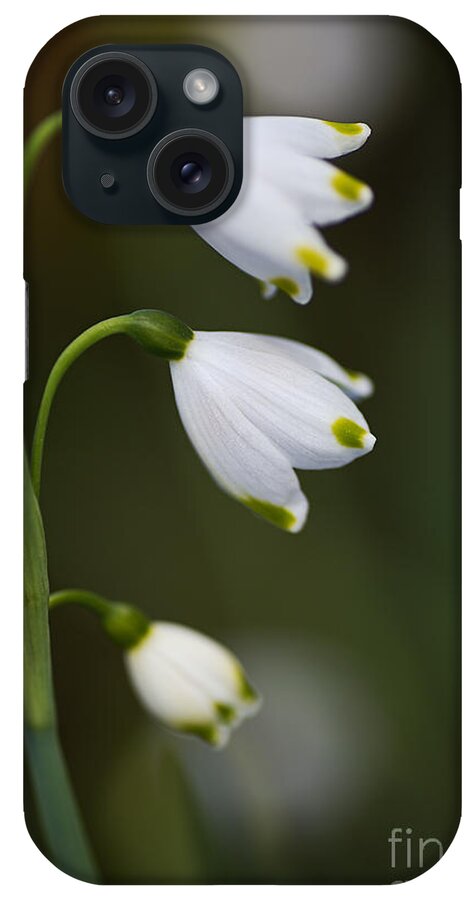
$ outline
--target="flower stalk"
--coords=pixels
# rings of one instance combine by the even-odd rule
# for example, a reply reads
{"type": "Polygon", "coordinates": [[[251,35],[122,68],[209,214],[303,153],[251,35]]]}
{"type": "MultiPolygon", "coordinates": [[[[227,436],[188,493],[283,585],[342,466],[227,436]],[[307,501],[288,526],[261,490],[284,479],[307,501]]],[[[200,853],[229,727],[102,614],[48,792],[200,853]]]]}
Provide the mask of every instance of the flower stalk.
{"type": "Polygon", "coordinates": [[[129,605],[111,601],[93,592],[77,589],[67,589],[51,594],[49,600],[49,609],[68,604],[76,604],[88,609],[98,616],[105,631],[114,642],[125,649],[130,649],[138,644],[148,633],[151,623],[143,613],[136,608],[129,605]]]}
{"type": "MultiPolygon", "coordinates": [[[[44,445],[51,407],[58,388],[70,366],[88,349],[105,338],[115,334],[127,334],[150,351],[169,359],[180,359],[193,332],[173,317],[155,310],[149,316],[146,311],[111,318],[98,323],[81,334],[64,349],[51,370],[40,404],[32,443],[31,472],[25,464],[25,569],[24,634],[25,746],[32,786],[48,852],[59,867],[85,881],[96,883],[100,880],[76,803],[58,735],[52,673],[48,614],[49,594],[45,537],[38,501],[40,492],[44,445]]],[[[111,638],[126,649],[133,646],[147,633],[149,622],[139,611],[121,604],[113,604],[94,594],[82,591],[64,591],[52,596],[52,605],[68,602],[79,602],[100,614],[104,628],[111,638]]],[[[37,155],[41,143],[38,136],[30,153],[37,155]]]]}
{"type": "Polygon", "coordinates": [[[47,848],[52,859],[60,868],[87,881],[97,883],[99,878],[74,796],[58,737],[52,675],[48,619],[48,582],[45,539],[39,506],[32,489],[29,472],[26,466],[25,479],[25,509],[24,513],[25,533],[25,571],[24,575],[25,595],[24,625],[25,661],[24,687],[25,717],[25,746],[32,786],[47,848]]]}
{"type": "Polygon", "coordinates": [[[52,403],[58,387],[66,373],[74,361],[80,357],[85,351],[103,339],[111,335],[124,332],[125,322],[128,316],[120,316],[104,320],[87,329],[68,345],[55,362],[47,381],[40,405],[33,438],[31,456],[31,475],[34,494],[39,498],[40,490],[43,454],[46,432],[52,403]]]}
{"type": "Polygon", "coordinates": [[[72,364],[88,349],[108,337],[119,334],[126,334],[148,351],[168,360],[179,360],[184,354],[186,346],[193,338],[193,331],[173,316],[158,310],[139,310],[130,314],[110,318],[99,322],[87,329],[68,345],[58,358],[51,371],[41,401],[32,443],[31,462],[31,473],[33,489],[38,498],[40,493],[43,455],[46,432],[52,403],[61,381],[72,364]]]}

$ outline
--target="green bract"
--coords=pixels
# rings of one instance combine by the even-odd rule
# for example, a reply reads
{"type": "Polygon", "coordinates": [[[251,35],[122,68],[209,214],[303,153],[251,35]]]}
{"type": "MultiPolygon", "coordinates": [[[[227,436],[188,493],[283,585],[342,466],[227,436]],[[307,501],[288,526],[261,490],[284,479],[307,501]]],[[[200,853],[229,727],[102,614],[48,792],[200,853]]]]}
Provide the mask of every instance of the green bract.
{"type": "Polygon", "coordinates": [[[192,329],[175,317],[160,310],[149,309],[136,311],[126,317],[124,330],[126,334],[134,339],[146,350],[168,360],[181,360],[185,354],[187,347],[194,337],[192,329]]]}

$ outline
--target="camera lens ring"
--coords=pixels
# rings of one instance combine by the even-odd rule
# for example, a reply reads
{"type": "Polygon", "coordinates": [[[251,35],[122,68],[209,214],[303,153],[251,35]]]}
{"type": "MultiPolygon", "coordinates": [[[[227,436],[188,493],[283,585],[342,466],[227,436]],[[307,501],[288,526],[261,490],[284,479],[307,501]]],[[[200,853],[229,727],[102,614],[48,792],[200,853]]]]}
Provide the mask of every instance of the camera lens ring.
{"type": "Polygon", "coordinates": [[[154,114],[158,100],[158,92],[155,77],[144,62],[131,54],[117,51],[96,54],[80,66],[73,78],[70,90],[70,102],[74,115],[82,127],[94,136],[110,140],[122,139],[135,135],[146,126],[154,114]],[[98,108],[96,123],[91,111],[97,100],[95,96],[98,87],[105,81],[111,81],[110,85],[104,87],[103,92],[113,88],[122,92],[127,103],[124,108],[130,122],[124,117],[125,127],[121,128],[122,98],[119,104],[108,104],[104,97],[105,108],[103,127],[98,122],[101,117],[101,112],[98,108]],[[105,70],[114,63],[124,74],[116,76],[112,67],[109,76],[101,74],[101,69],[105,70]],[[90,114],[84,111],[85,99],[90,107],[90,114]],[[96,80],[94,76],[95,70],[99,73],[96,80]],[[135,107],[139,112],[134,116],[135,107]]]}
{"type": "Polygon", "coordinates": [[[227,146],[216,135],[200,129],[187,128],[172,132],[160,140],[153,149],[148,160],[146,174],[149,188],[156,201],[163,207],[170,212],[184,216],[194,217],[211,212],[221,205],[229,194],[234,182],[235,170],[232,156],[227,146]],[[206,156],[206,146],[216,162],[220,159],[220,179],[208,178],[203,191],[205,201],[200,204],[200,191],[187,189],[186,181],[177,200],[171,199],[171,195],[175,196],[174,184],[177,185],[177,179],[172,170],[174,163],[178,162],[179,169],[186,165],[185,156],[193,161],[194,157],[206,156]],[[172,164],[167,163],[165,178],[166,184],[165,188],[158,183],[157,168],[164,156],[174,160],[172,164]],[[189,152],[183,146],[184,142],[191,144],[189,152]],[[200,149],[198,153],[194,145],[197,141],[200,149]],[[176,150],[174,159],[174,146],[176,150]]]}

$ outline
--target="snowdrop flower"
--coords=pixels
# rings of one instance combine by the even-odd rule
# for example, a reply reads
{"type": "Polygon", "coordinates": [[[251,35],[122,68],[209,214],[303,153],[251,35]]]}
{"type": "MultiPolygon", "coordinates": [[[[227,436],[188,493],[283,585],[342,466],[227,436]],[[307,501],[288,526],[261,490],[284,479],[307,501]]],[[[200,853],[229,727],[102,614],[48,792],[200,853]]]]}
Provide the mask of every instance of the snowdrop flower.
{"type": "Polygon", "coordinates": [[[112,601],[99,594],[85,590],[70,588],[50,594],[49,603],[50,610],[68,604],[78,604],[97,615],[106,634],[124,653],[126,668],[133,686],[140,700],[151,715],[173,730],[199,737],[216,747],[222,747],[228,740],[231,730],[237,727],[244,718],[253,715],[258,711],[261,701],[258,694],[250,684],[239,661],[228,649],[205,635],[183,625],[166,622],[152,622],[138,607],[112,601]]]}
{"type": "Polygon", "coordinates": [[[205,635],[182,625],[165,622],[154,622],[140,641],[126,652],[126,666],[134,688],[147,710],[167,726],[183,733],[197,736],[216,747],[224,747],[232,731],[243,719],[257,712],[261,700],[250,685],[238,660],[223,646],[205,635]]]}
{"type": "Polygon", "coordinates": [[[177,405],[185,429],[200,458],[221,487],[254,512],[287,531],[297,532],[304,526],[309,504],[302,491],[294,469],[325,469],[343,466],[371,450],[375,442],[366,421],[350,397],[366,397],[372,390],[371,382],[365,376],[345,370],[326,355],[296,342],[280,338],[238,333],[196,331],[181,360],[169,362],[177,405]]]}
{"type": "Polygon", "coordinates": [[[307,303],[312,297],[311,274],[336,282],[344,275],[347,267],[345,261],[328,247],[318,228],[339,222],[366,209],[372,201],[372,191],[366,184],[336,168],[326,160],[359,149],[370,134],[370,128],[362,123],[340,123],[308,118],[271,116],[244,118],[244,168],[242,189],[233,206],[217,220],[193,227],[197,233],[225,258],[260,281],[264,297],[271,297],[279,288],[299,303],[307,303]]]}
{"type": "Polygon", "coordinates": [[[371,450],[375,442],[366,421],[352,399],[362,399],[372,392],[372,384],[366,376],[345,369],[325,354],[296,342],[281,338],[230,332],[196,332],[175,317],[160,310],[146,309],[100,322],[90,328],[65,349],[52,370],[44,392],[32,448],[32,471],[39,486],[45,430],[54,393],[68,365],[88,347],[113,334],[127,334],[149,352],[168,361],[179,413],[188,436],[208,470],[221,487],[255,513],[287,531],[298,532],[305,524],[309,503],[301,490],[295,469],[325,469],[343,466],[371,450]]]}

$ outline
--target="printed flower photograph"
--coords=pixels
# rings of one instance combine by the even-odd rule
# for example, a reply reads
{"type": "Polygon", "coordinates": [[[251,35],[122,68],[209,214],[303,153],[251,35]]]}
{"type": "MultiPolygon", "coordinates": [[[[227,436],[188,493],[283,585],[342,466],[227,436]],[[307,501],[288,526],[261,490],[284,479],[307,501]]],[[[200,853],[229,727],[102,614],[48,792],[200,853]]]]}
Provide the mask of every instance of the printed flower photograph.
{"type": "Polygon", "coordinates": [[[25,404],[25,824],[38,847],[57,867],[84,881],[111,884],[387,883],[408,880],[436,863],[453,838],[458,822],[457,546],[458,506],[454,485],[459,450],[457,438],[458,263],[450,236],[457,216],[458,92],[453,62],[439,44],[421,28],[391,17],[91,18],[64,30],[36,58],[26,80],[25,275],[29,289],[29,364],[25,404]],[[244,169],[241,193],[228,211],[205,225],[109,228],[80,215],[65,196],[61,181],[61,83],[70,64],[89,47],[124,42],[212,45],[234,61],[244,88],[244,169]],[[390,838],[406,826],[419,838],[440,841],[411,862],[390,838]],[[438,144],[427,122],[438,120],[438,144]],[[430,389],[436,371],[440,390],[430,389]]]}

